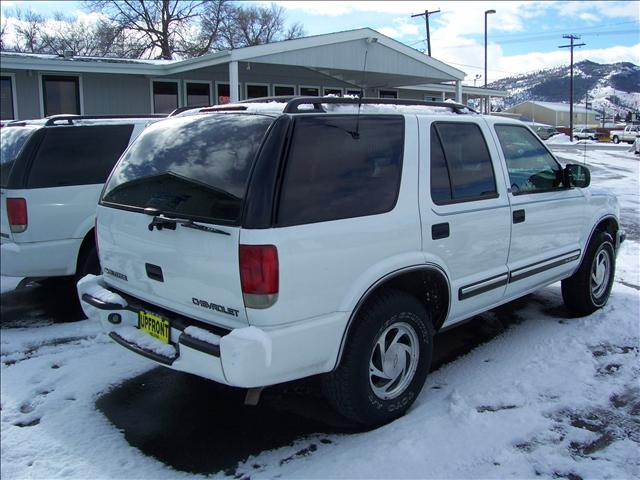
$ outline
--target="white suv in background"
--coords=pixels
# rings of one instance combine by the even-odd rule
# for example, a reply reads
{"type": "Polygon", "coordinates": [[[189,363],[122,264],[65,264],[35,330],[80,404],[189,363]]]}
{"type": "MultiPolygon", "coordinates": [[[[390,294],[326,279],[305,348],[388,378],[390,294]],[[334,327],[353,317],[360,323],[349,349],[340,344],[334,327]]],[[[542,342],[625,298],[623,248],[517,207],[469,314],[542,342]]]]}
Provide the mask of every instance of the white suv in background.
{"type": "Polygon", "coordinates": [[[103,184],[118,159],[130,143],[154,119],[143,117],[94,117],[67,115],[58,115],[47,119],[10,122],[0,130],[0,250],[2,275],[18,277],[47,277],[76,276],[80,278],[88,273],[99,273],[99,266],[94,240],[95,210],[103,184]]]}
{"type": "Polygon", "coordinates": [[[417,397],[429,372],[435,332],[562,279],[564,303],[577,314],[590,314],[606,303],[613,283],[616,250],[625,236],[619,227],[617,200],[611,193],[590,186],[589,170],[579,164],[562,167],[531,129],[516,120],[472,114],[462,105],[395,100],[300,97],[286,103],[244,103],[193,110],[148,127],[119,161],[106,184],[97,211],[97,238],[103,274],[80,279],[78,290],[86,315],[102,322],[113,341],[162,365],[237,387],[256,388],[322,373],[325,392],[332,405],[348,418],[369,426],[387,422],[403,414],[417,397]]]}

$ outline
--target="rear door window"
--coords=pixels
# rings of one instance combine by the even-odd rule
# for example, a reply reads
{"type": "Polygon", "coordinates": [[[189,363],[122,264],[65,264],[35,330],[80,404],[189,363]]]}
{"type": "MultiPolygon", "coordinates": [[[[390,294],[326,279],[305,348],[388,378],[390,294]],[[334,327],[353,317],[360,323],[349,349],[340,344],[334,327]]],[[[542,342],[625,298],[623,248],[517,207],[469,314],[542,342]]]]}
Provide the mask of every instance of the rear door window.
{"type": "Polygon", "coordinates": [[[465,201],[479,200],[497,197],[496,181],[488,148],[481,130],[478,125],[472,123],[450,122],[436,122],[431,125],[431,195],[435,204],[440,205],[465,201]]]}
{"type": "Polygon", "coordinates": [[[398,195],[402,166],[404,135],[404,118],[400,116],[359,116],[344,115],[338,116],[321,115],[315,116],[298,117],[296,121],[281,192],[281,198],[278,215],[278,224],[284,226],[303,224],[385,213],[393,209],[398,195]]]}
{"type": "Polygon", "coordinates": [[[164,214],[218,223],[235,224],[239,222],[252,165],[269,127],[275,121],[271,116],[220,113],[178,117],[156,123],[148,128],[140,135],[115,168],[105,188],[102,201],[106,204],[139,210],[155,209],[164,214]]]}
{"type": "Polygon", "coordinates": [[[103,184],[120,156],[127,147],[133,128],[133,124],[122,124],[120,125],[107,125],[60,127],[48,128],[44,139],[37,152],[32,165],[27,183],[27,188],[42,188],[75,185],[103,184]]]}

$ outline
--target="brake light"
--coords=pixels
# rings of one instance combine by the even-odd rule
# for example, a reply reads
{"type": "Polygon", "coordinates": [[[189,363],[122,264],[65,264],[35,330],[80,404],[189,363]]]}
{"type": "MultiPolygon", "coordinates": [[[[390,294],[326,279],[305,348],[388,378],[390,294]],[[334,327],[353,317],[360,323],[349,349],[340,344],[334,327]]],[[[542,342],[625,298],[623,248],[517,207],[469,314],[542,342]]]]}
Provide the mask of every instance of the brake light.
{"type": "Polygon", "coordinates": [[[251,308],[267,308],[275,303],[279,289],[279,266],[277,248],[273,245],[240,245],[239,256],[241,284],[245,305],[251,308]]]}
{"type": "Polygon", "coordinates": [[[28,223],[27,206],[26,199],[22,198],[7,198],[6,202],[9,225],[11,233],[22,233],[27,229],[28,223]]]}

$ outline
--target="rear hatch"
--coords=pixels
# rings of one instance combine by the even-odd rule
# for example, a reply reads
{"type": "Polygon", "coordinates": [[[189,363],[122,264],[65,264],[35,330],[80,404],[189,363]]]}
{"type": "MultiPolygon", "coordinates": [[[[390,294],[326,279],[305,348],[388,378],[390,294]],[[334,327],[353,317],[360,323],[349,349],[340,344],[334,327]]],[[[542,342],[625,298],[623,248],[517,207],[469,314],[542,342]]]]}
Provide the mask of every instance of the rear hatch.
{"type": "Polygon", "coordinates": [[[9,224],[7,208],[7,198],[12,197],[11,192],[11,173],[25,145],[35,130],[41,127],[39,126],[19,124],[21,125],[1,127],[0,135],[0,243],[11,241],[13,237],[9,224]]]}
{"type": "Polygon", "coordinates": [[[147,128],[133,144],[116,166],[104,189],[97,216],[98,247],[105,280],[116,288],[155,305],[210,323],[233,328],[247,325],[240,278],[239,257],[240,222],[246,191],[254,160],[267,131],[275,118],[266,115],[208,113],[201,115],[174,118],[159,122],[147,128]]]}

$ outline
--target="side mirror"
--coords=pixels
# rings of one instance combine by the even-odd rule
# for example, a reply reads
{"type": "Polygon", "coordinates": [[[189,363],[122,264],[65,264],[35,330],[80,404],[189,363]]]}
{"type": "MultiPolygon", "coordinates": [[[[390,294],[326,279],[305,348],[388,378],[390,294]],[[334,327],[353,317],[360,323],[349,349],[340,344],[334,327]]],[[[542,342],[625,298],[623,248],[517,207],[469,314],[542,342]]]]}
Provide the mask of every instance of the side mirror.
{"type": "Polygon", "coordinates": [[[564,169],[564,184],[569,187],[585,188],[589,186],[591,178],[589,169],[584,166],[576,164],[567,164],[564,169]]]}

